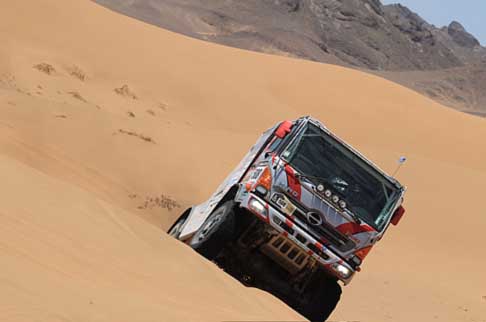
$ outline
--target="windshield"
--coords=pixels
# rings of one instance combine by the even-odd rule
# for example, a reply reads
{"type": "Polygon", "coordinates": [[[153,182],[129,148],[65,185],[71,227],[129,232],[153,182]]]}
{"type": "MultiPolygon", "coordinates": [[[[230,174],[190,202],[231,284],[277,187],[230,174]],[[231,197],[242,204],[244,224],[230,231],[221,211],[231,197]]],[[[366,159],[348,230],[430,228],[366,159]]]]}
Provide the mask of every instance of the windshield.
{"type": "Polygon", "coordinates": [[[313,124],[309,123],[300,136],[293,141],[282,154],[283,158],[302,175],[309,176],[309,181],[322,184],[334,194],[338,196],[347,203],[346,209],[376,229],[381,230],[390,215],[391,209],[399,197],[399,190],[379,172],[347,148],[313,124]]]}

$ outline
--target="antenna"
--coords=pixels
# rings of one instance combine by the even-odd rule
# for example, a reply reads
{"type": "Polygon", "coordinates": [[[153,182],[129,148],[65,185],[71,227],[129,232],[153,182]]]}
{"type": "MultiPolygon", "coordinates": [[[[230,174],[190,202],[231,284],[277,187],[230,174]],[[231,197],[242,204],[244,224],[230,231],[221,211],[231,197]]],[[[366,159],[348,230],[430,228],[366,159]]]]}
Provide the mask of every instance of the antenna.
{"type": "Polygon", "coordinates": [[[408,159],[404,156],[402,156],[398,161],[398,166],[394,173],[393,173],[392,177],[396,177],[395,176],[398,172],[402,166],[407,160],[408,159]]]}

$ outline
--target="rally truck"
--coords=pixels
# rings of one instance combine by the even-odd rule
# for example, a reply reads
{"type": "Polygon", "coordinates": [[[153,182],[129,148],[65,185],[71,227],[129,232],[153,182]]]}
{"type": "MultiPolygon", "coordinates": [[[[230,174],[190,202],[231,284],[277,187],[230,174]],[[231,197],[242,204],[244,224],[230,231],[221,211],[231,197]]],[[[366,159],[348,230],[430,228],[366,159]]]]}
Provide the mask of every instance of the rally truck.
{"type": "Polygon", "coordinates": [[[213,261],[246,285],[257,287],[272,293],[311,321],[325,321],[333,310],[341,297],[341,286],[349,283],[376,242],[380,240],[391,224],[396,225],[404,214],[403,201],[405,189],[396,179],[388,175],[360,153],[335,135],[319,121],[310,117],[303,117],[293,121],[284,121],[264,132],[233,172],[229,175],[207,201],[186,210],[168,231],[170,235],[187,244],[208,259],[213,261]]]}

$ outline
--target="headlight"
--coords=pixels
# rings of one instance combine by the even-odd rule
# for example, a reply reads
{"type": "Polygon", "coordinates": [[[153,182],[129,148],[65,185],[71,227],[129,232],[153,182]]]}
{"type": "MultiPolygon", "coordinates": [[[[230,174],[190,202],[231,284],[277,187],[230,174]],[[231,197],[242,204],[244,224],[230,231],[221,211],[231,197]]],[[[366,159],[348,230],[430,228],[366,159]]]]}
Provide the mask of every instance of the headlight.
{"type": "Polygon", "coordinates": [[[352,272],[350,269],[343,265],[338,263],[332,265],[333,270],[341,277],[344,279],[348,279],[352,274],[352,272]]]}
{"type": "Polygon", "coordinates": [[[267,217],[267,210],[264,204],[258,200],[253,198],[251,198],[248,205],[251,210],[262,216],[267,217]]]}

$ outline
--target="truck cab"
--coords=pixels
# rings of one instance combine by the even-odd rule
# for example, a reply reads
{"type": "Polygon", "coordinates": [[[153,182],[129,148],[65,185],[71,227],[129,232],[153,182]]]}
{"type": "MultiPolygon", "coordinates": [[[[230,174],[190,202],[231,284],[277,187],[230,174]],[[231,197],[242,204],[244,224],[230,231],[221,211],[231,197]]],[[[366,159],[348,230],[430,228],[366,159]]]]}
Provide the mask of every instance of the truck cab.
{"type": "Polygon", "coordinates": [[[397,180],[385,173],[360,153],[335,135],[320,122],[310,117],[303,117],[296,120],[281,122],[265,132],[233,171],[206,202],[187,209],[170,229],[169,234],[186,243],[207,258],[214,261],[228,272],[247,285],[255,286],[268,291],[280,298],[311,321],[324,321],[336,306],[341,294],[340,284],[347,285],[361,268],[363,261],[374,245],[380,240],[391,224],[396,225],[404,214],[403,201],[405,189],[397,180]]]}

